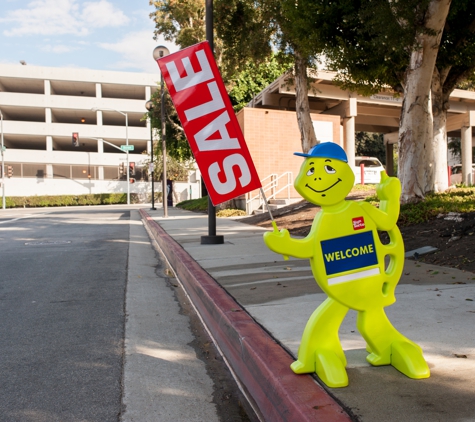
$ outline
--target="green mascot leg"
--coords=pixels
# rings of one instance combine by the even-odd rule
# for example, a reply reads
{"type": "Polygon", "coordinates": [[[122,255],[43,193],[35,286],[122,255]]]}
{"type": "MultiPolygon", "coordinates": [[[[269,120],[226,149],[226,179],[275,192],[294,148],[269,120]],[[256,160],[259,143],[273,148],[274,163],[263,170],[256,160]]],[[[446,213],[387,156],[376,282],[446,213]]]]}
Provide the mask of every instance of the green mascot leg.
{"type": "Polygon", "coordinates": [[[358,312],[357,323],[357,328],[368,344],[367,350],[372,351],[367,357],[367,361],[373,366],[391,365],[410,378],[417,379],[429,378],[430,371],[419,346],[404,336],[395,329],[387,317],[383,308],[379,309],[374,309],[358,312]]]}
{"type": "Polygon", "coordinates": [[[342,349],[338,334],[339,328],[349,309],[332,299],[328,297],[313,313],[307,323],[302,338],[298,354],[298,360],[292,363],[291,368],[297,374],[316,372],[320,379],[329,387],[344,387],[348,385],[348,378],[345,367],[346,365],[346,359],[342,349]]]}

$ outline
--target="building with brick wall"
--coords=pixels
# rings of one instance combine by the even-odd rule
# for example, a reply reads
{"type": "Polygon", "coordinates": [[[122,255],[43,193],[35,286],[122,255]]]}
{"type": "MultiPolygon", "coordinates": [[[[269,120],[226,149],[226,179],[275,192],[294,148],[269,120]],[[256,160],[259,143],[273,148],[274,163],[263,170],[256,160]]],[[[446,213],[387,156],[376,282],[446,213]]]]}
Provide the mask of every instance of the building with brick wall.
{"type": "MultiPolygon", "coordinates": [[[[302,151],[300,136],[295,112],[289,111],[246,107],[237,114],[237,118],[243,132],[245,140],[264,189],[267,199],[286,199],[290,201],[301,199],[293,187],[293,181],[299,171],[303,158],[296,156],[292,153],[302,151]]],[[[315,113],[311,115],[318,139],[323,142],[333,142],[341,144],[340,133],[340,118],[336,116],[319,115],[315,113]]],[[[248,200],[259,195],[257,190],[246,196],[248,200]]],[[[258,204],[254,202],[253,209],[258,208],[258,204]]]]}

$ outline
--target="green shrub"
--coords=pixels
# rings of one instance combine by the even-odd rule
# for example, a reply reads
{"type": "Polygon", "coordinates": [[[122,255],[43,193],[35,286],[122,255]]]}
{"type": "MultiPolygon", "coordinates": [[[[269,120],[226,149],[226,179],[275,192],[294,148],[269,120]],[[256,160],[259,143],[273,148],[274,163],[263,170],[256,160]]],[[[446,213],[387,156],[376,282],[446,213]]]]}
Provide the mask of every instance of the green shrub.
{"type": "Polygon", "coordinates": [[[241,216],[245,216],[248,214],[244,211],[239,209],[222,209],[224,210],[219,210],[216,214],[217,217],[232,217],[241,216]]]}
{"type": "MultiPolygon", "coordinates": [[[[417,203],[409,204],[405,204],[401,206],[400,214],[398,224],[404,226],[426,222],[436,217],[440,214],[446,214],[450,212],[455,212],[462,213],[475,211],[475,188],[472,187],[468,188],[460,188],[452,189],[442,193],[436,193],[428,194],[425,199],[417,203]]],[[[364,199],[378,207],[379,201],[376,195],[364,199]]]]}
{"type": "MultiPolygon", "coordinates": [[[[6,197],[5,204],[6,208],[14,208],[47,207],[89,205],[127,204],[127,197],[125,193],[105,193],[103,194],[68,195],[53,195],[39,196],[17,197],[6,197]]],[[[138,195],[134,194],[131,194],[131,203],[138,203],[138,195]]]]}

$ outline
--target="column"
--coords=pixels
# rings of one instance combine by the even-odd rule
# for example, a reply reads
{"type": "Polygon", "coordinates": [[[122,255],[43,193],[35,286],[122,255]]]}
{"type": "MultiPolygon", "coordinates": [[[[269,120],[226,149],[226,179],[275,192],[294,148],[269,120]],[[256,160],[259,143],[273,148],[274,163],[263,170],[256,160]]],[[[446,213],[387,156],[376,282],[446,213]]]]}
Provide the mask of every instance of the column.
{"type": "Polygon", "coordinates": [[[103,124],[103,117],[101,109],[96,111],[96,116],[97,126],[102,126],[103,124]]]}
{"type": "Polygon", "coordinates": [[[96,83],[96,98],[102,98],[102,85],[100,83],[96,83]]]}
{"type": "Polygon", "coordinates": [[[50,80],[44,80],[44,94],[47,96],[51,95],[51,84],[50,80]]]}
{"type": "MultiPolygon", "coordinates": [[[[97,151],[99,154],[103,154],[104,152],[104,143],[102,139],[98,139],[100,140],[97,140],[97,151]]],[[[98,168],[98,179],[100,180],[104,180],[104,169],[103,165],[99,165],[98,168]]],[[[101,161],[103,160],[101,159],[100,159],[101,161]]]]}
{"type": "Polygon", "coordinates": [[[355,163],[355,118],[357,114],[357,98],[348,98],[346,110],[346,115],[343,119],[344,144],[344,148],[347,154],[348,158],[348,164],[353,167],[355,163]]]}
{"type": "Polygon", "coordinates": [[[353,167],[355,162],[355,117],[345,117],[343,120],[344,142],[344,148],[347,154],[348,158],[348,164],[353,167]]]}
{"type": "Polygon", "coordinates": [[[54,151],[53,140],[52,136],[48,135],[46,137],[46,151],[54,151]]]}
{"type": "Polygon", "coordinates": [[[53,165],[51,164],[46,164],[46,173],[45,178],[53,178],[53,165]]]}
{"type": "Polygon", "coordinates": [[[461,128],[461,148],[462,170],[462,182],[467,185],[471,185],[473,183],[472,176],[472,126],[465,126],[461,128]]]}

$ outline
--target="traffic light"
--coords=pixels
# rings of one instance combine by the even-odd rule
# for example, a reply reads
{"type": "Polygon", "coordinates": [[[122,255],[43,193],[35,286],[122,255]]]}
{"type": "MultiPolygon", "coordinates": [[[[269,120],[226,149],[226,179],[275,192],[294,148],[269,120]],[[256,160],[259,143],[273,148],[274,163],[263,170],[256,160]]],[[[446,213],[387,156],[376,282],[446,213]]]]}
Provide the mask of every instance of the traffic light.
{"type": "Polygon", "coordinates": [[[129,165],[129,177],[131,177],[135,176],[135,162],[130,162],[129,165]]]}
{"type": "Polygon", "coordinates": [[[73,132],[72,135],[72,145],[75,147],[79,147],[79,133],[77,132],[73,132]]]}
{"type": "Polygon", "coordinates": [[[125,166],[123,162],[122,161],[119,165],[119,173],[121,176],[124,175],[125,171],[125,166]]]}
{"type": "Polygon", "coordinates": [[[13,175],[13,167],[9,165],[8,167],[7,165],[7,175],[10,179],[13,175]]]}

